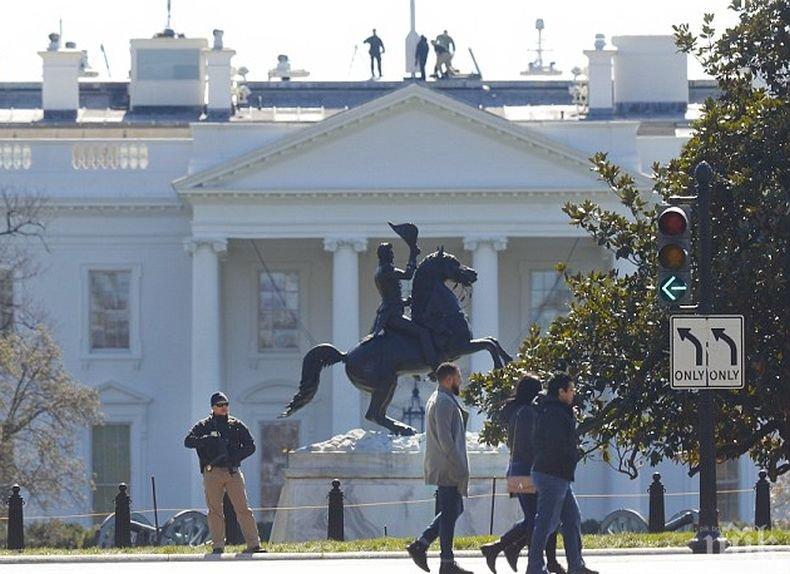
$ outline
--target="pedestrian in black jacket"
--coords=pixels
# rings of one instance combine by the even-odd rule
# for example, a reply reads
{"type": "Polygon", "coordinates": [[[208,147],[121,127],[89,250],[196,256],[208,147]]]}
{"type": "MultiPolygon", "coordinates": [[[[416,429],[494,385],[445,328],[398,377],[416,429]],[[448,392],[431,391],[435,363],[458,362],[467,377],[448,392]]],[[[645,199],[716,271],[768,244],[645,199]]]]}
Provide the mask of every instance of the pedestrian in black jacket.
{"type": "MultiPolygon", "coordinates": [[[[513,393],[496,417],[499,423],[506,426],[508,430],[508,446],[511,454],[507,473],[508,477],[522,477],[530,475],[534,459],[534,433],[538,413],[537,406],[542,385],[538,377],[531,372],[522,377],[513,393]]],[[[518,499],[524,514],[524,520],[516,524],[496,541],[482,546],[481,550],[491,571],[496,574],[496,560],[500,552],[504,552],[508,562],[513,570],[517,572],[517,563],[520,552],[531,540],[537,503],[537,493],[520,492],[515,495],[518,499]]],[[[556,546],[557,536],[555,532],[550,535],[546,547],[547,567],[550,572],[561,574],[566,573],[556,559],[556,546]]]]}
{"type": "Polygon", "coordinates": [[[208,510],[208,525],[211,534],[214,554],[222,554],[225,543],[225,521],[223,503],[226,491],[234,509],[246,543],[245,553],[262,552],[256,522],[248,503],[243,474],[239,468],[242,461],[255,452],[254,440],[245,424],[240,420],[229,416],[229,400],[223,392],[215,392],[211,398],[212,415],[197,422],[190,431],[184,441],[185,447],[197,449],[208,510]]]}
{"type": "MultiPolygon", "coordinates": [[[[548,395],[541,405],[538,416],[534,440],[535,457],[531,476],[538,493],[537,511],[530,549],[545,547],[548,537],[561,523],[569,574],[598,574],[587,568],[582,558],[581,517],[577,501],[572,488],[578,455],[578,446],[574,411],[572,405],[575,394],[574,381],[567,375],[559,372],[548,382],[548,395]]],[[[542,553],[530,551],[527,574],[547,574],[542,553]]]]}

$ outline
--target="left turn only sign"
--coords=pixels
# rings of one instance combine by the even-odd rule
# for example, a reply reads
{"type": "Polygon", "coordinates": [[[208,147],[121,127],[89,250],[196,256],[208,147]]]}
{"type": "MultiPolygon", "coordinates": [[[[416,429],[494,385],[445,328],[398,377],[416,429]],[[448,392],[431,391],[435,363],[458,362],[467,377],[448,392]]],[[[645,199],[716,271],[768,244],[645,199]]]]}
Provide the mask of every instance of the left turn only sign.
{"type": "Polygon", "coordinates": [[[670,369],[671,387],[675,389],[736,389],[744,387],[744,319],[742,315],[672,315],[670,319],[670,369]]]}

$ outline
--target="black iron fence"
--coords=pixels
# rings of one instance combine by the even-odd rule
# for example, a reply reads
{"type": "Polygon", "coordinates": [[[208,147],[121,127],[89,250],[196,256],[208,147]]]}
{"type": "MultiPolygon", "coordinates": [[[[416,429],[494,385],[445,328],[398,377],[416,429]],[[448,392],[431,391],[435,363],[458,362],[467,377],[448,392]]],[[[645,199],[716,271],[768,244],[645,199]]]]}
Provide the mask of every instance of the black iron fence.
{"type": "MultiPolygon", "coordinates": [[[[133,541],[138,545],[155,545],[160,543],[172,543],[177,538],[167,524],[161,528],[148,524],[136,519],[126,484],[122,483],[118,486],[113,517],[112,546],[123,548],[133,546],[133,541]]],[[[328,493],[326,505],[254,509],[272,511],[314,510],[324,508],[327,513],[327,540],[345,540],[345,509],[352,508],[386,506],[400,504],[412,504],[433,503],[438,513],[438,500],[434,497],[422,500],[374,502],[348,504],[341,488],[341,480],[333,479],[328,493]]],[[[667,522],[665,518],[665,496],[696,494],[692,493],[667,493],[659,473],[653,473],[653,480],[648,489],[649,505],[648,532],[673,531],[688,525],[696,524],[696,517],[693,511],[688,511],[667,522]]],[[[21,550],[25,549],[24,524],[24,502],[19,485],[13,485],[7,500],[7,517],[0,517],[0,521],[7,522],[7,536],[6,547],[10,550],[21,550]]],[[[755,528],[762,529],[771,529],[770,485],[765,471],[759,471],[759,478],[754,486],[755,498],[755,528]]],[[[227,544],[238,544],[243,542],[243,537],[236,518],[235,512],[226,494],[224,504],[227,544]]],[[[474,495],[469,498],[492,498],[489,534],[492,532],[495,512],[494,498],[508,494],[496,492],[496,478],[492,477],[492,493],[474,495]]],[[[179,511],[176,516],[201,514],[195,510],[171,509],[179,511]]],[[[617,495],[590,495],[578,494],[577,498],[598,497],[609,497],[617,495]]],[[[740,490],[732,492],[743,493],[750,490],[740,490]]],[[[29,519],[49,518],[38,516],[29,519]]],[[[191,543],[186,538],[183,543],[191,543]]]]}

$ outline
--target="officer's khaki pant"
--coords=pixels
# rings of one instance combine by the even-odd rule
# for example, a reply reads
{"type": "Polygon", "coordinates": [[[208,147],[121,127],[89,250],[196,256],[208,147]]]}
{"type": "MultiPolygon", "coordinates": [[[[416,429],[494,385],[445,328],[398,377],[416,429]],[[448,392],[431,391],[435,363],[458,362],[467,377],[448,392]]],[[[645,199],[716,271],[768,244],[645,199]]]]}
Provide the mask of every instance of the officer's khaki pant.
{"type": "Polygon", "coordinates": [[[225,521],[223,505],[224,494],[227,493],[236,515],[245,540],[247,548],[253,548],[260,545],[257,527],[254,517],[247,500],[244,477],[240,470],[236,470],[232,475],[227,468],[215,468],[203,473],[204,490],[208,509],[208,524],[214,548],[223,548],[225,544],[225,521]]]}

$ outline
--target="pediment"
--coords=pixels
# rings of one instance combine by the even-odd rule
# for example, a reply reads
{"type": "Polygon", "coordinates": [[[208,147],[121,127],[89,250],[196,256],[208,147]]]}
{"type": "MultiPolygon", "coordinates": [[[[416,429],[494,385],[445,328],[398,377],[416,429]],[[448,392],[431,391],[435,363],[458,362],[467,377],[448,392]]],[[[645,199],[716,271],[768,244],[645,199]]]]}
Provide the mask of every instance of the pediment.
{"type": "Polygon", "coordinates": [[[178,180],[173,185],[183,195],[198,195],[211,192],[248,193],[318,193],[359,190],[567,190],[580,191],[605,189],[594,174],[585,155],[533,131],[415,84],[401,89],[356,108],[349,110],[222,165],[178,180]]]}
{"type": "Polygon", "coordinates": [[[98,386],[96,389],[99,393],[102,404],[122,404],[126,405],[133,404],[144,405],[152,402],[152,397],[114,381],[108,381],[98,386]]]}

